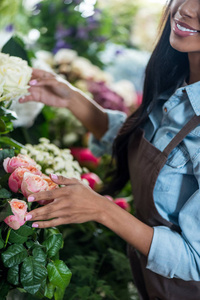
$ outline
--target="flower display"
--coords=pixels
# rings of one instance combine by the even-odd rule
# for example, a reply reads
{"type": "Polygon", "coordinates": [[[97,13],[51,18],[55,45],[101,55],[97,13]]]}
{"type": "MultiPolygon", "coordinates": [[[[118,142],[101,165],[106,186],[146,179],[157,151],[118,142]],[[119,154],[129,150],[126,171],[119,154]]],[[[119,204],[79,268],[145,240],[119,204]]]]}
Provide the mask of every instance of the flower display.
{"type": "Polygon", "coordinates": [[[18,57],[10,56],[8,54],[0,53],[0,66],[1,86],[0,90],[1,92],[0,97],[0,101],[13,101],[22,97],[28,93],[28,87],[29,89],[28,83],[31,77],[32,71],[32,69],[28,66],[27,62],[18,57]]]}
{"type": "Polygon", "coordinates": [[[0,278],[0,286],[2,299],[9,295],[9,291],[18,288],[25,293],[36,296],[39,290],[41,295],[45,298],[46,294],[44,287],[47,291],[49,281],[52,280],[52,293],[47,298],[53,299],[58,288],[63,295],[57,299],[63,299],[64,292],[70,281],[71,277],[71,272],[63,261],[58,259],[58,252],[63,246],[63,237],[57,228],[50,228],[42,230],[42,235],[40,230],[35,230],[32,226],[32,222],[26,220],[27,211],[35,208],[39,205],[46,205],[45,201],[40,201],[37,203],[27,203],[26,197],[31,193],[58,188],[58,185],[53,182],[50,177],[40,171],[41,167],[31,158],[27,155],[19,154],[15,156],[13,150],[1,149],[0,153],[1,169],[2,178],[6,188],[0,188],[0,217],[2,222],[0,224],[0,251],[1,255],[0,278]],[[54,270],[62,275],[63,281],[61,285],[59,279],[54,274],[54,270]],[[34,272],[30,272],[30,265],[34,267],[34,272]],[[47,273],[50,267],[53,273],[47,273]],[[12,271],[17,268],[17,273],[12,271]],[[1,286],[6,286],[3,290],[1,286]]]}
{"type": "Polygon", "coordinates": [[[13,215],[6,217],[4,221],[7,225],[15,230],[19,229],[21,226],[25,224],[25,217],[27,210],[27,205],[25,201],[20,200],[16,199],[13,199],[10,201],[9,202],[13,215]]]}

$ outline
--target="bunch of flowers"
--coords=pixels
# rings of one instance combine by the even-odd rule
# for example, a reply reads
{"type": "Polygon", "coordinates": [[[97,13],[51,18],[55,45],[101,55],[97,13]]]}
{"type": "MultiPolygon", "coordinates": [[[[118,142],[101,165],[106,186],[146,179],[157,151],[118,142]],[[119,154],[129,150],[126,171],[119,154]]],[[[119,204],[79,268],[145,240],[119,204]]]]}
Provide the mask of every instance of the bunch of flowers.
{"type": "MultiPolygon", "coordinates": [[[[36,230],[31,226],[31,222],[26,221],[27,210],[32,209],[39,205],[43,205],[46,203],[29,204],[26,199],[31,193],[58,188],[58,186],[46,175],[39,170],[35,161],[26,155],[19,154],[16,157],[11,155],[3,159],[4,176],[1,169],[0,210],[1,223],[0,228],[0,252],[1,256],[0,265],[0,277],[1,299],[5,299],[9,291],[17,288],[32,295],[46,297],[50,299],[54,297],[57,299],[62,299],[66,288],[70,281],[71,277],[71,272],[62,260],[59,260],[59,251],[63,245],[63,238],[61,233],[57,229],[53,228],[42,230],[36,230]]],[[[1,150],[1,159],[7,155],[8,150],[1,150]]]]}

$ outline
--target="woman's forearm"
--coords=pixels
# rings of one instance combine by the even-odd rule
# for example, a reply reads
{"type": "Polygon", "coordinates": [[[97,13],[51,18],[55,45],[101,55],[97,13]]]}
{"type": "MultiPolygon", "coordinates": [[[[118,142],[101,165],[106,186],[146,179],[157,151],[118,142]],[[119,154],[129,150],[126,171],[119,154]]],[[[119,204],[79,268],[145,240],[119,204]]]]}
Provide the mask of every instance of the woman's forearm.
{"type": "Polygon", "coordinates": [[[147,225],[140,221],[132,215],[119,207],[114,203],[107,201],[104,206],[103,210],[99,215],[99,219],[98,221],[102,224],[107,227],[118,235],[128,243],[141,252],[143,255],[148,256],[153,236],[153,228],[147,225]]]}
{"type": "Polygon", "coordinates": [[[73,98],[69,101],[68,108],[79,120],[83,125],[85,127],[92,133],[93,133],[96,138],[99,139],[103,136],[108,129],[108,118],[107,114],[104,109],[100,106],[94,101],[88,97],[83,93],[78,90],[73,93],[74,94],[73,98]]]}

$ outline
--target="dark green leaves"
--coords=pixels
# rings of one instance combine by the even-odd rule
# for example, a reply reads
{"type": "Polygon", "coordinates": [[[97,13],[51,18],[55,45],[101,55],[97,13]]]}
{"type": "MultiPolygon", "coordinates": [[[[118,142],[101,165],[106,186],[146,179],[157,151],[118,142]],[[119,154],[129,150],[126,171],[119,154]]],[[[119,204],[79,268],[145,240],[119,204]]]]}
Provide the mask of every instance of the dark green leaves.
{"type": "Polygon", "coordinates": [[[25,290],[31,294],[35,294],[40,288],[41,284],[43,281],[47,276],[47,271],[45,267],[39,262],[37,261],[32,257],[27,257],[23,263],[21,269],[20,276],[21,282],[25,290]]]}
{"type": "Polygon", "coordinates": [[[41,230],[36,230],[27,225],[23,225],[17,230],[11,230],[8,242],[8,249],[4,248],[4,241],[1,237],[1,228],[0,231],[0,249],[6,249],[1,253],[1,258],[5,269],[1,274],[7,274],[7,283],[15,287],[22,288],[22,290],[36,297],[42,298],[46,297],[50,299],[54,298],[56,300],[62,300],[64,296],[65,290],[69,283],[71,278],[71,272],[62,260],[54,258],[59,256],[58,253],[63,244],[63,239],[57,228],[46,229],[42,232],[41,230]],[[38,240],[46,238],[46,240],[41,244],[38,240]]]}
{"type": "Polygon", "coordinates": [[[56,260],[55,262],[50,262],[47,267],[49,280],[52,284],[63,289],[69,284],[71,277],[72,273],[64,263],[64,262],[60,260],[56,260]]]}
{"type": "Polygon", "coordinates": [[[17,230],[11,230],[11,232],[9,238],[9,242],[16,244],[22,244],[28,240],[28,237],[34,233],[34,230],[30,227],[26,225],[24,225],[17,230]]]}
{"type": "Polygon", "coordinates": [[[4,240],[2,239],[1,230],[0,228],[0,248],[1,250],[4,246],[4,240]]]}
{"type": "Polygon", "coordinates": [[[1,254],[2,260],[4,264],[4,266],[9,268],[19,264],[24,261],[24,260],[28,255],[27,250],[23,247],[25,246],[21,245],[14,244],[10,246],[9,246],[6,251],[1,254]]]}
{"type": "Polygon", "coordinates": [[[43,242],[43,245],[46,247],[47,251],[48,257],[51,257],[50,258],[56,255],[57,253],[61,248],[63,244],[63,241],[62,234],[53,234],[55,235],[51,235],[48,239],[43,242]]]}

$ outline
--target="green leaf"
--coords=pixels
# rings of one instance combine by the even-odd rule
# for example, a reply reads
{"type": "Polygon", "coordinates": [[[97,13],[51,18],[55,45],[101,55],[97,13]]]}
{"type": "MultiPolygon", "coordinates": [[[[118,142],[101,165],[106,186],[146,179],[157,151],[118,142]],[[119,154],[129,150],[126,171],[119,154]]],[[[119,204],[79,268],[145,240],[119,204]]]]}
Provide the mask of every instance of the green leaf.
{"type": "Polygon", "coordinates": [[[7,200],[6,202],[5,200],[5,203],[1,205],[0,206],[0,222],[1,222],[8,216],[13,215],[13,213],[11,209],[10,205],[7,200]]]}
{"type": "Polygon", "coordinates": [[[26,249],[21,245],[14,244],[14,245],[9,246],[6,251],[1,254],[2,260],[4,264],[5,267],[9,267],[9,268],[19,264],[24,261],[28,254],[26,249]]]}
{"type": "Polygon", "coordinates": [[[20,150],[20,149],[24,147],[24,146],[13,139],[8,137],[0,137],[0,145],[2,148],[2,145],[6,145],[9,146],[14,147],[20,150]]]}
{"type": "Polygon", "coordinates": [[[25,50],[25,46],[23,42],[19,37],[15,36],[16,37],[13,37],[3,46],[2,51],[4,53],[10,54],[12,56],[16,56],[21,58],[29,62],[28,55],[27,57],[27,52],[25,50]]]}
{"type": "Polygon", "coordinates": [[[4,246],[4,240],[2,238],[1,232],[2,230],[0,228],[0,248],[1,250],[4,246]]]}
{"type": "Polygon", "coordinates": [[[44,296],[50,299],[52,299],[54,295],[55,287],[52,283],[47,283],[45,287],[45,291],[44,296]]]}
{"type": "Polygon", "coordinates": [[[5,117],[6,116],[9,120],[13,120],[17,119],[17,115],[15,111],[10,110],[2,106],[0,108],[0,115],[1,117],[5,117]]]}
{"type": "Polygon", "coordinates": [[[0,300],[6,300],[6,297],[10,289],[10,286],[6,280],[2,278],[0,278],[0,300]]]}
{"type": "Polygon", "coordinates": [[[10,158],[14,156],[15,156],[15,154],[14,149],[4,149],[0,150],[0,162],[3,163],[3,160],[8,157],[10,157],[10,158]]]}
{"type": "Polygon", "coordinates": [[[21,282],[24,288],[27,292],[31,294],[35,294],[40,288],[43,282],[47,276],[47,269],[39,262],[34,259],[34,257],[27,257],[23,263],[21,268],[20,277],[21,282]]]}
{"type": "Polygon", "coordinates": [[[60,260],[55,260],[57,261],[51,262],[47,265],[48,276],[49,280],[53,285],[62,289],[65,289],[68,285],[71,279],[72,274],[68,267],[66,266],[64,262],[60,260]]]}
{"type": "Polygon", "coordinates": [[[32,253],[35,260],[45,266],[46,264],[47,254],[39,247],[37,247],[33,249],[32,253]]]}
{"type": "Polygon", "coordinates": [[[63,289],[62,290],[59,286],[59,288],[57,287],[55,292],[54,295],[55,300],[62,300],[64,296],[65,292],[65,288],[63,289]]]}
{"type": "Polygon", "coordinates": [[[4,133],[6,130],[6,123],[4,122],[5,121],[0,118],[0,133],[4,133]]]}
{"type": "Polygon", "coordinates": [[[11,198],[12,195],[11,192],[4,188],[1,188],[0,191],[0,198],[4,198],[3,199],[7,198],[11,198]]]}
{"type": "Polygon", "coordinates": [[[17,266],[14,266],[10,268],[9,267],[7,278],[8,282],[12,284],[13,285],[18,285],[19,283],[19,265],[15,265],[17,266]]]}
{"type": "Polygon", "coordinates": [[[26,225],[21,226],[18,230],[12,230],[10,234],[9,241],[9,242],[17,244],[22,244],[27,241],[28,237],[29,236],[33,234],[34,233],[34,229],[26,225]]]}
{"type": "Polygon", "coordinates": [[[59,250],[60,250],[63,245],[63,241],[62,234],[58,233],[60,234],[56,234],[52,235],[46,240],[42,243],[46,248],[47,250],[47,254],[49,258],[50,256],[50,258],[56,255],[59,250]]]}

